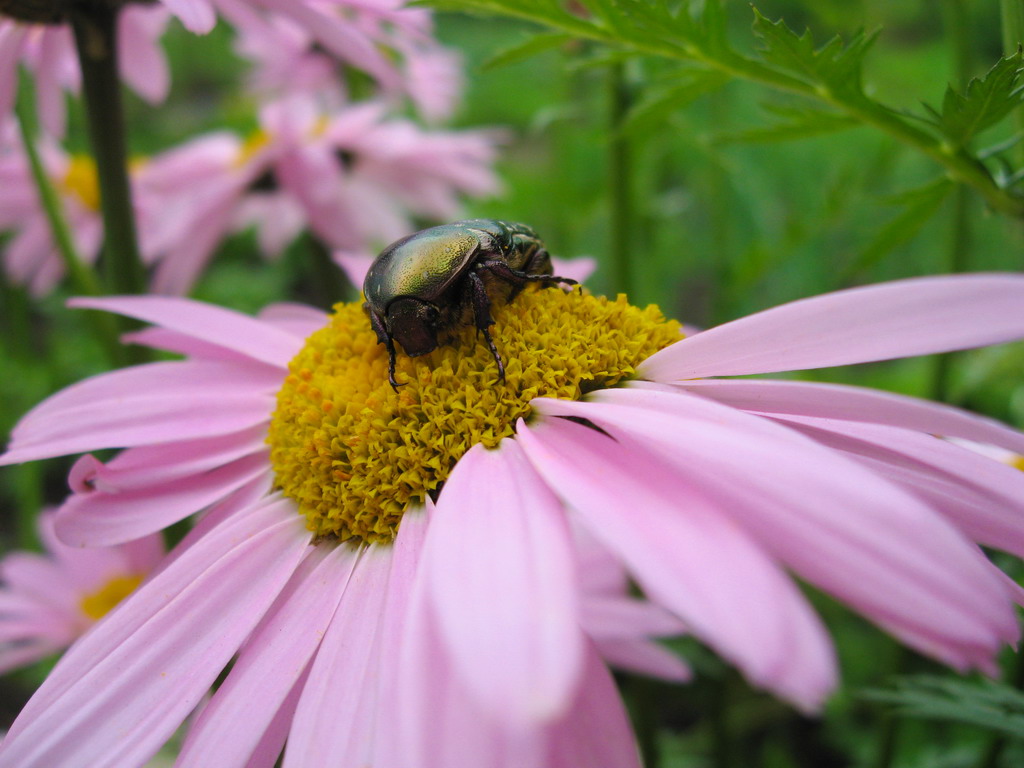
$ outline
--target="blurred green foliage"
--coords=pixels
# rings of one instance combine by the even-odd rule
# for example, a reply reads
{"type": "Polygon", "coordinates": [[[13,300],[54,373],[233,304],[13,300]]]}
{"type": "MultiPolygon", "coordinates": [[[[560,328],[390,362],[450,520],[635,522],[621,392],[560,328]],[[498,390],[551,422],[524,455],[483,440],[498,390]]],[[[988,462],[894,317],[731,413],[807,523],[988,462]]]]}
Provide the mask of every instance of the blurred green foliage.
{"type": "MultiPolygon", "coordinates": [[[[659,13],[680,3],[598,0],[578,4],[539,0],[447,0],[437,6],[513,11],[516,18],[443,12],[438,19],[438,36],[465,56],[469,84],[459,124],[500,128],[506,138],[500,168],[507,185],[504,195],[471,205],[466,214],[529,221],[559,257],[595,256],[602,266],[591,283],[595,291],[617,290],[612,262],[616,236],[628,247],[636,302],[655,302],[684,322],[705,327],[789,300],[861,283],[951,271],[1020,270],[1024,264],[1024,220],[1011,210],[1020,198],[1020,59],[1004,47],[997,1],[762,0],[754,13],[744,2],[707,0],[692,26],[668,24],[659,13]],[[622,6],[648,7],[652,15],[634,29],[618,15],[622,6]],[[616,205],[628,205],[628,231],[615,233],[616,205]],[[955,172],[971,167],[977,172],[964,187],[955,172]],[[610,174],[615,151],[626,164],[610,174]]],[[[855,695],[862,687],[884,688],[894,675],[937,671],[828,598],[812,597],[835,635],[846,685],[821,720],[806,719],[765,695],[751,691],[736,674],[692,641],[678,643],[700,674],[686,688],[633,679],[622,681],[643,737],[664,768],[827,768],[831,766],[1024,766],[1020,743],[993,741],[981,720],[953,725],[928,719],[892,727],[891,706],[855,695]]],[[[153,108],[129,95],[131,149],[141,156],[183,141],[197,132],[227,126],[244,132],[255,126],[254,106],[237,87],[246,67],[230,53],[231,32],[223,24],[203,39],[173,27],[165,38],[175,82],[169,104],[153,108]]],[[[58,388],[100,370],[101,355],[59,293],[35,304],[19,290],[4,286],[0,432],[7,434],[21,413],[58,388]]],[[[949,367],[925,360],[815,372],[814,378],[868,385],[925,396],[934,394],[1024,427],[1024,348],[1020,344],[958,355],[949,367]]],[[[260,260],[248,235],[227,242],[194,294],[250,312],[275,299],[303,299],[325,304],[306,243],[299,241],[277,263],[260,260]]],[[[67,460],[5,469],[0,476],[0,509],[20,511],[0,528],[4,545],[27,544],[37,507],[63,497],[67,460]]],[[[71,143],[85,147],[82,114],[72,109],[71,143]]]]}

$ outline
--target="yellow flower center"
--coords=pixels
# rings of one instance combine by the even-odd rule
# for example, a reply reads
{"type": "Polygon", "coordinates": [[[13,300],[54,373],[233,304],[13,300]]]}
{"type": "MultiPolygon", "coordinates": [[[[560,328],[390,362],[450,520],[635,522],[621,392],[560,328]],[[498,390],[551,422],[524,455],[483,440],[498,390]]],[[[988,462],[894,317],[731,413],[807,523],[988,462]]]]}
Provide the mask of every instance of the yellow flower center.
{"type": "Polygon", "coordinates": [[[234,161],[235,168],[239,168],[245,165],[260,151],[270,143],[271,137],[269,133],[262,129],[256,129],[246,137],[240,148],[237,156],[234,161]]]}
{"type": "Polygon", "coordinates": [[[1010,465],[1020,470],[1024,471],[1024,455],[1017,455],[1010,461],[1010,465]]]}
{"type": "Polygon", "coordinates": [[[636,308],[622,296],[615,300],[531,285],[512,301],[492,307],[494,341],[505,362],[506,378],[500,381],[494,359],[472,322],[455,330],[451,342],[422,357],[410,358],[399,349],[395,378],[402,385],[396,394],[388,384],[388,357],[385,347],[378,343],[361,303],[338,304],[328,326],[313,334],[291,364],[272,419],[268,438],[277,485],[296,502],[316,537],[384,544],[393,540],[405,510],[438,490],[460,457],[478,442],[492,448],[513,432],[516,420],[530,415],[529,401],[538,396],[577,400],[586,392],[614,385],[633,374],[640,361],[682,337],[678,322],[665,319],[657,307],[636,308]]]}
{"type": "Polygon", "coordinates": [[[105,583],[98,589],[83,596],[79,604],[82,611],[89,619],[100,620],[133,591],[138,587],[143,577],[139,575],[121,575],[116,576],[105,583]]]}
{"type": "Polygon", "coordinates": [[[94,161],[90,156],[77,154],[70,157],[67,169],[60,185],[67,194],[75,196],[90,210],[96,211],[100,210],[100,197],[96,166],[94,161]]]}

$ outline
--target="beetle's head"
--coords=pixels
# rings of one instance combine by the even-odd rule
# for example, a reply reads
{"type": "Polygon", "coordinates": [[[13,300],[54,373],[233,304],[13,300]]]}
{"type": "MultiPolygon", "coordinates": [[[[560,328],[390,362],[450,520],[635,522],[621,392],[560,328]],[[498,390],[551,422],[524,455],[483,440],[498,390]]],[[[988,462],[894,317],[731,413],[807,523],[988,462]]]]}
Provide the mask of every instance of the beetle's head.
{"type": "Polygon", "coordinates": [[[387,309],[387,321],[388,329],[392,337],[399,342],[407,355],[413,357],[429,353],[437,347],[437,331],[440,314],[433,305],[413,297],[401,297],[391,302],[387,309]]]}

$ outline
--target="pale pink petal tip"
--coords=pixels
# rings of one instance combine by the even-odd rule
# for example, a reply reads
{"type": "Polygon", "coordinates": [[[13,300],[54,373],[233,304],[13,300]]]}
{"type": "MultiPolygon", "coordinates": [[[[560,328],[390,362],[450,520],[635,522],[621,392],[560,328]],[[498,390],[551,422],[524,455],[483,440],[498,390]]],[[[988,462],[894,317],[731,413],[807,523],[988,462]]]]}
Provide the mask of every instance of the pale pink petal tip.
{"type": "Polygon", "coordinates": [[[1024,337],[1024,274],[976,274],[910,279],[842,291],[788,303],[707,330],[669,346],[646,360],[639,368],[640,376],[653,381],[677,381],[712,376],[740,375],[819,368],[944,352],[1006,342],[1024,337]]]}
{"type": "Polygon", "coordinates": [[[212,30],[216,22],[216,16],[212,7],[206,0],[162,0],[163,4],[176,16],[180,19],[183,25],[192,32],[199,34],[206,34],[212,30]]]}

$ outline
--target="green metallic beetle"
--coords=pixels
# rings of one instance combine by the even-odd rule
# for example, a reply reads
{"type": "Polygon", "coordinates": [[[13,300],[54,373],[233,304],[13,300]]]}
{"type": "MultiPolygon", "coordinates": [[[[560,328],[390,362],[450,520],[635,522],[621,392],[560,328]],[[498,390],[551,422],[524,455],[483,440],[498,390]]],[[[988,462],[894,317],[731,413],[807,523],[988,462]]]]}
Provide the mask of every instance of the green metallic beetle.
{"type": "Polygon", "coordinates": [[[364,280],[365,307],[379,343],[386,345],[389,356],[389,382],[396,391],[399,384],[395,381],[396,339],[410,358],[426,354],[439,346],[439,336],[464,322],[471,308],[476,327],[482,333],[498,367],[500,377],[504,379],[504,365],[488,329],[494,322],[490,314],[491,300],[488,288],[501,291],[509,299],[529,281],[576,284],[575,280],[553,276],[550,257],[543,243],[530,226],[487,219],[471,219],[425,229],[392,243],[375,259],[364,280]]]}

